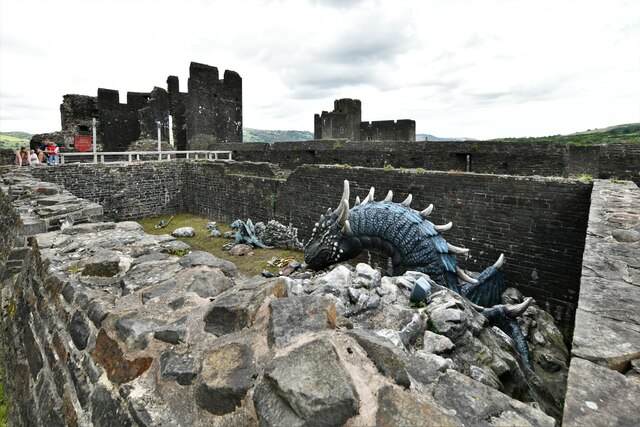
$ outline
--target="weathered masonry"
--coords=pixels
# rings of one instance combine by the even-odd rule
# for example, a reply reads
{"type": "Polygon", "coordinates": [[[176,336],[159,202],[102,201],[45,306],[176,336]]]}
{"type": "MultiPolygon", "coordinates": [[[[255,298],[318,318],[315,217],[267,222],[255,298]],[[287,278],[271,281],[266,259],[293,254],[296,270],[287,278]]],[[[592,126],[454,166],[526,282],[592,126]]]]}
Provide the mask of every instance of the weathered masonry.
{"type": "Polygon", "coordinates": [[[219,142],[242,142],[242,80],[237,72],[226,70],[221,80],[217,67],[191,62],[186,92],[180,92],[178,76],[168,76],[166,89],[156,87],[150,92],[127,92],[126,103],[120,103],[119,92],[115,90],[99,88],[97,97],[81,95],[64,95],[60,108],[63,140],[65,147],[72,148],[73,138],[77,135],[90,135],[92,131],[92,118],[98,118],[97,141],[104,151],[125,151],[132,142],[143,139],[156,139],[158,126],[160,121],[161,139],[168,142],[171,131],[176,150],[205,149],[219,142]],[[169,115],[173,118],[172,129],[169,129],[169,115]]]}
{"type": "MultiPolygon", "coordinates": [[[[186,247],[169,236],[146,236],[135,222],[93,222],[102,218],[116,220],[187,211],[223,220],[250,217],[257,220],[273,218],[301,226],[302,237],[307,238],[319,212],[336,205],[343,179],[350,179],[353,195],[364,195],[372,185],[381,193],[391,189],[399,200],[412,192],[416,208],[433,203],[435,223],[455,222],[446,239],[471,249],[471,258],[459,262],[472,271],[491,263],[500,251],[507,255],[506,279],[536,300],[566,326],[576,317],[563,421],[564,426],[634,425],[637,419],[635,403],[640,399],[640,321],[637,308],[640,303],[640,191],[634,183],[597,180],[590,182],[551,178],[308,165],[287,173],[267,163],[192,161],[170,161],[127,165],[68,165],[30,170],[45,183],[30,177],[5,181],[0,197],[0,277],[14,279],[3,286],[2,349],[14,419],[29,425],[155,425],[161,420],[187,426],[199,422],[245,425],[255,421],[255,411],[233,411],[247,395],[254,403],[260,419],[282,420],[277,416],[291,411],[269,413],[278,394],[258,372],[264,367],[255,361],[274,361],[265,374],[287,382],[288,369],[331,364],[327,375],[346,392],[348,405],[330,411],[340,424],[351,415],[368,426],[394,412],[409,416],[413,407],[428,408],[397,385],[378,384],[379,396],[366,393],[365,381],[345,385],[347,374],[337,360],[348,360],[360,369],[354,377],[379,371],[359,350],[353,336],[336,327],[335,307],[315,295],[304,295],[300,305],[282,296],[288,291],[284,279],[238,281],[234,266],[200,251],[178,259],[172,252],[186,247]],[[300,334],[300,325],[319,334],[285,356],[266,353],[300,334]],[[56,231],[65,217],[74,217],[76,225],[66,230],[56,231]],[[101,248],[103,253],[86,256],[88,246],[101,248]],[[375,408],[367,419],[366,402],[374,402],[375,408]],[[188,333],[191,346],[180,345],[188,333]],[[21,205],[12,205],[12,200],[24,197],[21,205]],[[371,372],[360,368],[365,363],[371,364],[371,372]]],[[[434,397],[452,404],[464,424],[475,425],[493,416],[479,410],[473,399],[486,403],[488,396],[470,398],[460,390],[488,390],[502,414],[517,411],[516,424],[554,425],[537,410],[445,368],[434,385],[434,397]]],[[[443,423],[452,423],[450,416],[432,408],[430,414],[443,423]]],[[[421,366],[432,366],[435,359],[420,360],[421,366]]]]}
{"type": "Polygon", "coordinates": [[[572,325],[579,288],[581,255],[583,251],[591,183],[557,178],[517,177],[498,175],[390,170],[310,165],[297,168],[285,179],[278,169],[266,163],[217,163],[201,161],[142,163],[131,165],[66,165],[54,168],[33,168],[32,173],[41,179],[62,184],[76,195],[99,203],[105,207],[105,215],[112,220],[127,220],[158,214],[185,211],[225,221],[250,218],[259,222],[273,218],[285,224],[290,222],[299,228],[299,237],[307,239],[319,214],[336,205],[344,178],[352,182],[352,194],[364,197],[372,185],[381,193],[392,189],[400,200],[411,192],[416,208],[422,208],[434,203],[433,221],[439,223],[453,222],[455,227],[447,233],[447,239],[454,244],[470,248],[472,256],[461,265],[477,272],[493,263],[502,251],[508,257],[507,281],[535,298],[562,323],[572,325]]]}
{"type": "Polygon", "coordinates": [[[402,120],[366,121],[361,121],[361,100],[345,98],[334,101],[334,110],[330,112],[324,111],[320,114],[314,114],[314,140],[331,139],[344,139],[352,141],[416,141],[416,121],[406,119],[402,120]]]}

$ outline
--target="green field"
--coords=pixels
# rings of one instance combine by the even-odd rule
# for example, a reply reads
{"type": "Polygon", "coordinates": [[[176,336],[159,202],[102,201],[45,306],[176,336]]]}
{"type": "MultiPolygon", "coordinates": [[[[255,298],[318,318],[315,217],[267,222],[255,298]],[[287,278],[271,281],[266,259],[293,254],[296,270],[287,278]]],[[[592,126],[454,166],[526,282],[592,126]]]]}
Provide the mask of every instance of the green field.
{"type": "Polygon", "coordinates": [[[264,130],[248,128],[243,128],[243,142],[267,142],[290,141],[302,141],[313,140],[313,133],[307,131],[285,130],[287,131],[279,130],[264,130]]]}
{"type": "Polygon", "coordinates": [[[21,146],[29,147],[30,140],[33,135],[23,132],[0,132],[0,149],[10,149],[15,151],[19,150],[21,146]]]}
{"type": "Polygon", "coordinates": [[[567,135],[556,135],[541,137],[505,138],[493,139],[499,141],[522,142],[563,142],[573,146],[589,146],[613,143],[619,143],[640,142],[640,123],[633,123],[629,124],[618,125],[599,129],[592,129],[567,135]]]}

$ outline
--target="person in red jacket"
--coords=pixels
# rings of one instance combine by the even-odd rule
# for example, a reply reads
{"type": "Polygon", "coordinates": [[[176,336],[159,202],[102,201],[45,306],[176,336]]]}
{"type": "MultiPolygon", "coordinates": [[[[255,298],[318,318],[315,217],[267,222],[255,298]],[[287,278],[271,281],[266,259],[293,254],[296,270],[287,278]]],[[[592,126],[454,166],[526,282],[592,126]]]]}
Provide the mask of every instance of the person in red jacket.
{"type": "Polygon", "coordinates": [[[46,162],[50,165],[56,164],[58,159],[59,149],[55,142],[46,139],[45,144],[45,153],[48,157],[46,162]]]}

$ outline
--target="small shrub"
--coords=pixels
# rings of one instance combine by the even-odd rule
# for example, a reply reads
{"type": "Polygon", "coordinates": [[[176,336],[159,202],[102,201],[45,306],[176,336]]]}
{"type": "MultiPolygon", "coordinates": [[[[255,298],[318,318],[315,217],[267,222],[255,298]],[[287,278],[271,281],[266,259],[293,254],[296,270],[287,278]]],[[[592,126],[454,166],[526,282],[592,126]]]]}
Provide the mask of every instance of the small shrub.
{"type": "Polygon", "coordinates": [[[270,196],[266,198],[267,203],[271,206],[272,209],[275,209],[275,206],[278,198],[276,194],[274,193],[275,194],[271,194],[270,196]]]}
{"type": "Polygon", "coordinates": [[[189,253],[190,251],[185,249],[173,248],[174,249],[170,249],[169,252],[170,253],[179,257],[182,257],[189,253]]]}
{"type": "Polygon", "coordinates": [[[383,169],[386,171],[390,171],[395,169],[394,168],[391,164],[386,164],[388,165],[385,165],[383,169]]]}
{"type": "Polygon", "coordinates": [[[619,179],[615,177],[611,177],[610,180],[612,183],[617,184],[627,184],[627,181],[625,180],[619,180],[619,179]]]}
{"type": "Polygon", "coordinates": [[[339,149],[343,147],[342,143],[339,141],[335,141],[333,144],[333,148],[334,150],[339,149]]]}
{"type": "Polygon", "coordinates": [[[426,169],[422,168],[417,168],[414,170],[418,173],[426,173],[426,169]]]}
{"type": "Polygon", "coordinates": [[[592,175],[588,174],[581,174],[577,176],[576,179],[583,181],[590,181],[594,179],[592,175]]]}

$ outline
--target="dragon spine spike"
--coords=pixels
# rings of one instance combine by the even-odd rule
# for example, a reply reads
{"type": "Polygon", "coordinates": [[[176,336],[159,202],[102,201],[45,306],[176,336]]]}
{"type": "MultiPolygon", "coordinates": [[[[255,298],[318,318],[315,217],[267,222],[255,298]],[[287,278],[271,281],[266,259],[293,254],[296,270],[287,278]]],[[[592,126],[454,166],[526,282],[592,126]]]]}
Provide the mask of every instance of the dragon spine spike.
{"type": "Polygon", "coordinates": [[[340,208],[340,213],[338,219],[338,223],[343,226],[348,219],[349,217],[349,208],[348,201],[344,198],[341,202],[340,208]]]}
{"type": "Polygon", "coordinates": [[[356,206],[360,205],[361,202],[359,196],[356,196],[355,202],[354,206],[356,206]]]}
{"type": "Polygon", "coordinates": [[[498,259],[494,265],[494,266],[496,269],[500,269],[503,265],[505,260],[504,254],[501,253],[501,254],[498,259]]]}
{"type": "Polygon", "coordinates": [[[343,206],[342,202],[343,200],[347,200],[347,211],[349,208],[348,203],[350,192],[349,185],[349,181],[345,179],[343,189],[343,193],[341,199],[340,198],[341,201],[338,206],[334,212],[336,215],[340,216],[342,212],[343,206]]]}
{"type": "Polygon", "coordinates": [[[390,189],[387,195],[383,201],[386,202],[391,202],[393,197],[393,193],[390,189]]]}
{"type": "Polygon", "coordinates": [[[460,254],[466,254],[470,251],[469,250],[468,248],[463,248],[452,245],[448,243],[447,242],[447,246],[449,250],[451,253],[460,254]]]}
{"type": "Polygon", "coordinates": [[[434,229],[440,233],[443,232],[450,230],[454,224],[451,222],[448,223],[443,225],[434,225],[434,229]]]}
{"type": "Polygon", "coordinates": [[[464,281],[473,284],[479,284],[478,280],[473,278],[468,275],[458,266],[456,266],[456,270],[458,277],[462,279],[464,281]]]}
{"type": "Polygon", "coordinates": [[[427,218],[430,214],[432,211],[434,207],[433,204],[430,204],[427,208],[420,212],[421,217],[423,218],[427,218]]]}
{"type": "Polygon", "coordinates": [[[406,199],[402,202],[402,205],[406,207],[409,207],[412,201],[412,194],[409,194],[406,199]]]}
{"type": "Polygon", "coordinates": [[[349,181],[348,180],[344,180],[343,189],[343,193],[341,199],[342,200],[346,199],[348,202],[350,195],[349,181]]]}
{"type": "Polygon", "coordinates": [[[371,187],[369,192],[367,196],[362,202],[362,204],[365,204],[370,203],[374,201],[374,196],[375,188],[373,187],[371,187]]]}
{"type": "Polygon", "coordinates": [[[349,221],[350,220],[345,220],[344,226],[342,227],[341,232],[343,235],[347,235],[351,233],[351,227],[349,221]]]}

